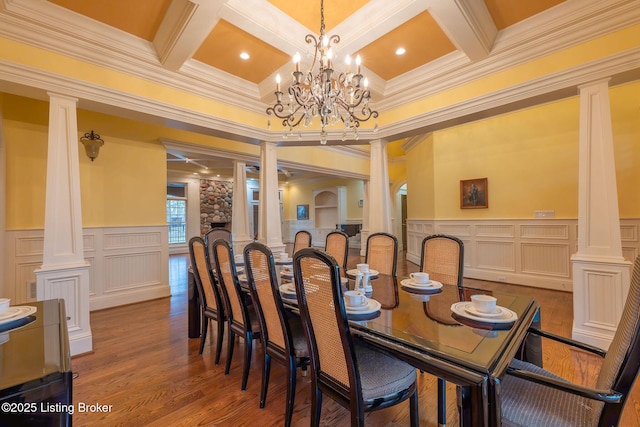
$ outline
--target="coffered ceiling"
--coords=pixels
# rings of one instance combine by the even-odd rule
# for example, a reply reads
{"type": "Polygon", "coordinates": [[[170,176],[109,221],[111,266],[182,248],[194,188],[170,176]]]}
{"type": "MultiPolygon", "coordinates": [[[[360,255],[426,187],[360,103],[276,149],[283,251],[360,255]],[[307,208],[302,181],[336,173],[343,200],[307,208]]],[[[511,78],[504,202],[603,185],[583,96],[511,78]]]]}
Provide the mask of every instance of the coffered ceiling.
{"type": "MultiPolygon", "coordinates": [[[[0,35],[102,66],[210,97],[216,101],[262,115],[273,100],[276,74],[283,75],[284,92],[290,81],[293,54],[301,53],[303,66],[310,66],[313,59],[310,47],[305,41],[306,34],[319,34],[321,0],[0,0],[0,35]]],[[[340,57],[359,55],[363,58],[363,74],[369,78],[373,106],[381,115],[407,102],[514,66],[639,22],[638,0],[324,0],[324,16],[327,34],[338,34],[341,40],[337,46],[335,68],[343,67],[340,57]],[[402,47],[404,55],[395,54],[402,47]]],[[[188,123],[177,116],[160,117],[164,124],[246,142],[269,140],[288,145],[317,144],[317,137],[285,142],[265,125],[260,128],[225,122],[217,124],[198,118],[188,123]]],[[[399,126],[381,126],[379,137],[394,141],[461,122],[459,118],[441,118],[435,115],[423,120],[409,132],[399,126]]],[[[551,100],[545,96],[531,95],[528,103],[517,100],[494,111],[482,110],[483,116],[551,100]]],[[[115,103],[101,110],[135,118],[149,113],[115,103]]],[[[91,108],[91,99],[80,99],[80,108],[91,108]]],[[[0,89],[21,94],[0,80],[0,89]]],[[[476,112],[464,112],[463,120],[474,120],[476,112]]],[[[337,135],[329,142],[341,145],[337,135]]],[[[346,141],[357,145],[363,141],[346,141]]]]}

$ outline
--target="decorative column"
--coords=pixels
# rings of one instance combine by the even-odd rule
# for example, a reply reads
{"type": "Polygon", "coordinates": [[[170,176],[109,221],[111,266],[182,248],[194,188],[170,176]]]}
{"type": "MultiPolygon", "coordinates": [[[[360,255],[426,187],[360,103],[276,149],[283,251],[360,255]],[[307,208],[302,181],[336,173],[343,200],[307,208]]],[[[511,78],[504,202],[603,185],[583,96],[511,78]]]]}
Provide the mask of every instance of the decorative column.
{"type": "Polygon", "coordinates": [[[370,171],[370,179],[368,189],[368,199],[369,203],[368,212],[368,235],[379,232],[393,233],[391,217],[391,202],[389,185],[388,166],[386,148],[387,141],[382,140],[370,141],[371,148],[370,171]]]}
{"type": "Polygon", "coordinates": [[[246,163],[238,160],[234,160],[233,165],[234,169],[233,180],[232,222],[233,249],[235,254],[240,254],[246,245],[252,241],[249,230],[248,199],[246,177],[246,163]]]}
{"type": "Polygon", "coordinates": [[[258,240],[271,248],[272,252],[276,254],[284,251],[285,247],[282,241],[282,231],[279,196],[276,148],[276,144],[271,142],[261,142],[260,146],[261,150],[260,155],[260,193],[259,209],[258,240]]]}
{"type": "Polygon", "coordinates": [[[45,216],[43,262],[41,268],[35,271],[37,279],[37,300],[60,298],[65,300],[71,355],[92,351],[92,335],[89,320],[90,265],[84,258],[78,147],[78,136],[76,110],[77,99],[59,94],[49,93],[50,99],[45,216]]]}
{"type": "Polygon", "coordinates": [[[369,195],[369,181],[363,181],[363,206],[362,219],[361,240],[361,246],[360,255],[365,257],[366,253],[366,248],[367,240],[369,233],[369,195]]]}
{"type": "Polygon", "coordinates": [[[572,256],[574,288],[573,296],[574,306],[574,321],[572,334],[574,339],[606,349],[610,344],[618,324],[629,288],[631,263],[624,260],[622,253],[616,180],[610,110],[608,78],[580,86],[580,127],[579,168],[578,251],[572,256]]]}

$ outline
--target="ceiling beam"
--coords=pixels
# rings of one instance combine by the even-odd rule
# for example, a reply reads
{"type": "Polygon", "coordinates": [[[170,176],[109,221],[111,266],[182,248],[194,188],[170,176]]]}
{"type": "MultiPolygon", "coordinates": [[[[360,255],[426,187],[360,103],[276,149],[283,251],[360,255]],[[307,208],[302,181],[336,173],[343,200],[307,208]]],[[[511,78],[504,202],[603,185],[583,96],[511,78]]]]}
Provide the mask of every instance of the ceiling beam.
{"type": "Polygon", "coordinates": [[[483,0],[432,0],[429,7],[429,11],[433,17],[448,37],[457,48],[465,53],[470,60],[478,61],[488,57],[498,32],[490,14],[483,0]]]}
{"type": "Polygon", "coordinates": [[[186,60],[190,59],[215,26],[219,20],[219,11],[227,0],[173,0],[159,28],[153,41],[159,60],[164,67],[173,71],[179,70],[186,60]]]}

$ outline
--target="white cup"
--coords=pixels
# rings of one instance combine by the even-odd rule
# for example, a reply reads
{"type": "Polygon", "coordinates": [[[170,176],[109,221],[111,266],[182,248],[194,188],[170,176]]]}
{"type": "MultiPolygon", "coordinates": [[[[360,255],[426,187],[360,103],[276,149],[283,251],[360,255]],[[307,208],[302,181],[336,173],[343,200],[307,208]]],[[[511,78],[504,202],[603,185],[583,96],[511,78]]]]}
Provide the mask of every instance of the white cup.
{"type": "Polygon", "coordinates": [[[287,261],[289,257],[288,253],[284,252],[281,252],[280,255],[280,260],[283,261],[287,261]]]}
{"type": "Polygon", "coordinates": [[[413,272],[415,273],[410,273],[410,278],[415,282],[413,283],[421,284],[425,284],[429,283],[429,274],[424,272],[413,272]]]}
{"type": "Polygon", "coordinates": [[[364,263],[359,263],[361,264],[357,264],[357,270],[361,272],[362,273],[368,272],[369,270],[369,265],[364,263]]]}
{"type": "Polygon", "coordinates": [[[345,291],[344,294],[344,299],[347,306],[356,307],[364,306],[367,302],[367,298],[362,292],[358,291],[345,291]]]}
{"type": "Polygon", "coordinates": [[[10,299],[8,298],[0,298],[0,313],[3,313],[8,310],[8,309],[10,305],[10,299]]]}
{"type": "Polygon", "coordinates": [[[496,305],[497,299],[492,296],[483,294],[471,295],[471,299],[473,306],[478,312],[483,313],[494,313],[496,309],[496,305]]]}

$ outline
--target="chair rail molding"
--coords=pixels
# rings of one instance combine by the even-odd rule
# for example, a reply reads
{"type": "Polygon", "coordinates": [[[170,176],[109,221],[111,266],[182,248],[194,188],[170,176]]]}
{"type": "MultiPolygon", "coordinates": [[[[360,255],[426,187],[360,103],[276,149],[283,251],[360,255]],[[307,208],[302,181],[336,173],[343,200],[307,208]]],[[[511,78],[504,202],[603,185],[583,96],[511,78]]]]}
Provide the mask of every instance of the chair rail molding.
{"type": "MultiPolygon", "coordinates": [[[[90,266],[88,270],[90,278],[89,305],[91,311],[170,296],[170,290],[168,278],[168,232],[166,226],[134,226],[128,227],[92,227],[83,229],[84,258],[90,266]]],[[[3,278],[5,282],[15,284],[12,288],[6,289],[7,294],[17,304],[35,301],[37,296],[35,271],[42,263],[44,236],[42,228],[32,230],[6,230],[7,248],[6,267],[3,278]]]]}
{"type": "MultiPolygon", "coordinates": [[[[577,251],[578,219],[541,219],[458,220],[407,219],[407,260],[419,266],[422,241],[427,235],[439,233],[454,235],[462,240],[465,246],[464,277],[549,289],[573,292],[574,282],[571,255],[577,251]]],[[[640,218],[628,218],[620,220],[622,251],[625,260],[633,260],[640,252],[640,218]]]]}

